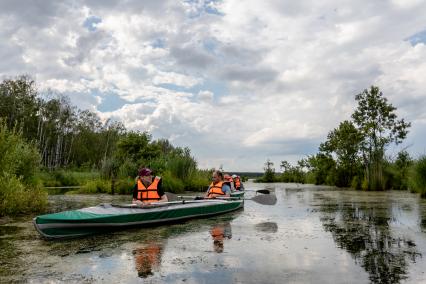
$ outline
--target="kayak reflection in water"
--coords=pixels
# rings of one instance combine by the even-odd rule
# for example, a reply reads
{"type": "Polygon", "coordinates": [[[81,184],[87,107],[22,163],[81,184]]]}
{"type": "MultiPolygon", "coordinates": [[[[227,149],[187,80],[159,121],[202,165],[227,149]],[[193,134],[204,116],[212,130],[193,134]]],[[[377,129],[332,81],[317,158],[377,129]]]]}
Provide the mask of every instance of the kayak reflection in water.
{"type": "Polygon", "coordinates": [[[230,223],[225,223],[227,224],[218,224],[212,227],[213,228],[209,231],[213,239],[213,245],[214,251],[218,253],[222,253],[224,250],[224,239],[231,239],[232,237],[232,231],[230,223]]]}
{"type": "Polygon", "coordinates": [[[145,278],[151,275],[153,275],[153,271],[158,271],[160,266],[161,260],[161,256],[163,249],[162,244],[153,243],[149,243],[147,246],[136,248],[133,252],[135,263],[135,267],[138,273],[138,277],[145,278]]]}

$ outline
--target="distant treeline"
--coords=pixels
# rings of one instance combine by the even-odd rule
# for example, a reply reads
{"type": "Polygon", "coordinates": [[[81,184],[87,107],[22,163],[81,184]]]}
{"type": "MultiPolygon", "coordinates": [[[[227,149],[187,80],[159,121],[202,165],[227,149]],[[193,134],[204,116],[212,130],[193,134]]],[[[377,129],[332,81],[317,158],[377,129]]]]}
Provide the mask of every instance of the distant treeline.
{"type": "Polygon", "coordinates": [[[401,144],[406,137],[411,124],[401,119],[397,119],[396,108],[390,104],[378,87],[373,86],[356,95],[357,107],[351,116],[351,120],[344,121],[336,128],[329,132],[326,141],[320,144],[318,153],[298,161],[295,166],[286,161],[281,162],[280,167],[284,173],[276,175],[273,163],[269,160],[265,163],[265,174],[257,181],[270,182],[291,182],[333,185],[341,187],[351,187],[356,189],[371,190],[399,189],[419,192],[426,197],[426,157],[422,156],[416,160],[411,157],[406,150],[402,150],[394,157],[386,156],[386,149],[392,144],[401,144]]]}
{"type": "Polygon", "coordinates": [[[108,120],[103,122],[96,113],[86,110],[81,110],[72,105],[67,97],[56,94],[40,95],[33,80],[25,75],[15,79],[1,81],[0,87],[0,215],[37,210],[45,205],[45,194],[38,189],[44,186],[81,185],[77,193],[109,192],[130,193],[138,168],[142,166],[152,167],[156,174],[164,176],[163,185],[167,191],[180,192],[187,190],[205,190],[209,181],[210,171],[197,170],[197,163],[192,156],[189,148],[174,147],[167,139],[152,141],[150,133],[129,131],[121,123],[108,120]],[[35,192],[39,192],[40,206],[31,206],[30,201],[35,192]]]}

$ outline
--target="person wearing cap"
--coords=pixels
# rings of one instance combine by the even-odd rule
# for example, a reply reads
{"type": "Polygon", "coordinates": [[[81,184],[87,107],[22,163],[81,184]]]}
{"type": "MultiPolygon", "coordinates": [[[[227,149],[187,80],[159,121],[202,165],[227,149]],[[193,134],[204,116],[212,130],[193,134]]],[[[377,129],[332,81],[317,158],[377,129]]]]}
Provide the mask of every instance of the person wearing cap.
{"type": "Polygon", "coordinates": [[[234,174],[233,176],[232,174],[233,183],[235,190],[244,190],[244,187],[241,181],[240,177],[234,174]]]}
{"type": "Polygon", "coordinates": [[[157,176],[153,178],[152,171],[148,168],[141,168],[138,173],[138,177],[136,179],[136,183],[133,190],[133,203],[140,204],[144,204],[154,202],[167,202],[168,200],[166,195],[162,187],[162,181],[161,177],[157,176]]]}
{"type": "Polygon", "coordinates": [[[209,187],[204,197],[207,198],[225,197],[229,197],[231,192],[231,190],[230,186],[223,181],[223,173],[217,170],[213,172],[212,178],[212,182],[209,187]]]}

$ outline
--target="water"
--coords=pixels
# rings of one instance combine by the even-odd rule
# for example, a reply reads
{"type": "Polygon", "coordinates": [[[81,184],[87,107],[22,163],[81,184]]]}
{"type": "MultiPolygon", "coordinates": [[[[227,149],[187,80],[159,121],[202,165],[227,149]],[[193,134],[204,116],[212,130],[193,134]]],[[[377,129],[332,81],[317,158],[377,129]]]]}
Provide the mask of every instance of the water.
{"type": "MultiPolygon", "coordinates": [[[[274,191],[278,199],[277,205],[267,206],[246,201],[244,210],[211,218],[192,220],[183,223],[144,229],[134,229],[72,240],[56,241],[44,241],[33,228],[30,217],[3,219],[0,228],[0,282],[55,283],[59,282],[76,283],[306,283],[426,283],[425,267],[426,243],[426,201],[409,192],[363,192],[322,187],[291,184],[260,184],[246,183],[246,197],[254,197],[254,190],[267,188],[274,191]]],[[[55,195],[50,197],[51,212],[90,206],[104,202],[126,202],[130,197],[116,196],[55,195]]]]}

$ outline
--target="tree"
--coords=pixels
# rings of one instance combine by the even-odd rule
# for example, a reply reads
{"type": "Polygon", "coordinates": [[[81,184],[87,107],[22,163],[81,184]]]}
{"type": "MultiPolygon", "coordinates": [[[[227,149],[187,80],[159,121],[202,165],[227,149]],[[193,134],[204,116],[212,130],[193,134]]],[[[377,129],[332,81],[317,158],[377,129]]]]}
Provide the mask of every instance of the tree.
{"type": "Polygon", "coordinates": [[[384,189],[383,171],[382,167],[384,155],[387,146],[393,143],[400,144],[405,138],[411,125],[403,120],[405,119],[397,120],[396,109],[392,104],[388,103],[387,98],[385,98],[377,86],[371,86],[370,90],[365,90],[356,96],[356,100],[358,104],[357,108],[352,115],[353,120],[362,137],[360,145],[364,166],[365,176],[367,184],[365,189],[384,189]]]}
{"type": "Polygon", "coordinates": [[[356,174],[360,163],[359,154],[360,144],[362,140],[362,137],[360,133],[353,124],[351,121],[342,121],[339,126],[330,132],[327,137],[327,141],[323,143],[319,146],[320,151],[329,155],[334,155],[336,158],[338,176],[337,185],[340,186],[350,186],[352,179],[356,174]]]}
{"type": "Polygon", "coordinates": [[[264,168],[265,172],[263,177],[263,181],[266,182],[274,182],[275,180],[275,170],[273,167],[274,163],[269,160],[271,159],[267,159],[266,163],[265,161],[265,166],[264,168]]]}
{"type": "Polygon", "coordinates": [[[313,182],[316,184],[322,184],[335,185],[336,176],[336,163],[330,155],[323,153],[319,153],[313,156],[309,156],[307,160],[308,168],[309,172],[313,175],[313,182]]]}

